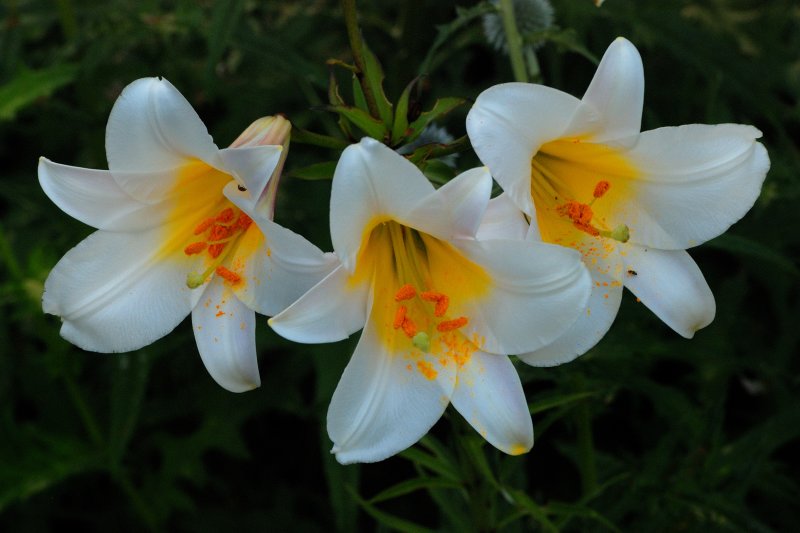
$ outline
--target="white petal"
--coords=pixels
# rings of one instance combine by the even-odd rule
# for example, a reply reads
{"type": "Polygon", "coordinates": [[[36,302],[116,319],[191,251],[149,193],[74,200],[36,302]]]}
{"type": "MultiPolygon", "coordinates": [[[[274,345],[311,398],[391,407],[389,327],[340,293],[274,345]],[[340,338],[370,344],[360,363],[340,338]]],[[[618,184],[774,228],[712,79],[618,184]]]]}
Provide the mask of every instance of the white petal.
{"type": "Polygon", "coordinates": [[[583,102],[591,105],[597,110],[600,116],[599,130],[591,137],[594,142],[621,139],[638,134],[640,130],[644,96],[644,77],[641,57],[633,44],[620,36],[609,47],[603,57],[592,81],[583,98],[583,102]]]}
{"type": "Polygon", "coordinates": [[[399,452],[415,443],[428,432],[444,412],[455,384],[455,374],[443,379],[438,375],[434,378],[417,370],[414,361],[389,351],[379,339],[374,327],[370,324],[365,329],[353,355],[345,370],[332,398],[327,417],[328,433],[334,444],[332,451],[340,463],[373,462],[382,460],[399,452]]]}
{"type": "Polygon", "coordinates": [[[457,384],[451,398],[452,404],[483,438],[505,453],[516,455],[529,451],[533,444],[533,427],[524,392],[518,375],[513,365],[506,355],[487,354],[479,351],[472,354],[466,363],[458,369],[457,384]]]}
{"type": "Polygon", "coordinates": [[[514,203],[508,194],[502,193],[497,197],[490,200],[476,236],[477,240],[500,239],[524,240],[529,230],[529,226],[522,212],[514,203]]]}
{"type": "MultiPolygon", "coordinates": [[[[242,198],[249,199],[250,208],[244,211],[253,211],[257,202],[261,197],[274,171],[277,167],[284,151],[282,146],[263,145],[247,147],[222,149],[219,153],[222,163],[227,171],[239,180],[247,190],[243,191],[237,189],[237,193],[246,193],[246,196],[242,194],[242,198]]],[[[235,188],[234,184],[229,185],[235,188]]]]}
{"type": "Polygon", "coordinates": [[[715,301],[713,295],[697,265],[686,252],[681,250],[674,251],[651,249],[629,245],[625,261],[628,274],[625,279],[625,285],[630,290],[665,323],[682,336],[692,338],[695,332],[711,323],[715,315],[715,301]]]}
{"type": "Polygon", "coordinates": [[[590,291],[590,277],[577,252],[560,246],[528,241],[494,240],[490,241],[454,241],[468,258],[485,269],[491,280],[489,294],[465,305],[465,314],[470,321],[464,329],[470,339],[473,333],[484,341],[478,347],[490,353],[511,354],[535,350],[555,340],[574,322],[585,307],[590,291]]]}
{"type": "Polygon", "coordinates": [[[481,161],[488,166],[494,178],[520,208],[530,216],[534,216],[534,208],[531,198],[530,186],[532,157],[543,143],[560,138],[571,133],[584,133],[589,130],[592,109],[573,96],[545,86],[520,83],[507,83],[494,86],[482,92],[469,112],[466,121],[467,131],[473,147],[481,161]]]}
{"type": "Polygon", "coordinates": [[[770,162],[765,147],[754,140],[761,136],[761,132],[750,126],[725,124],[716,126],[704,125],[690,125],[658,129],[642,133],[636,145],[626,155],[643,176],[623,186],[631,188],[628,200],[621,203],[618,208],[623,217],[619,222],[627,224],[631,231],[631,242],[662,249],[683,249],[697,245],[721,234],[748,211],[757,199],[770,162]]]}
{"type": "Polygon", "coordinates": [[[139,233],[95,232],[67,253],[52,270],[45,283],[43,306],[45,312],[60,316],[63,321],[61,333],[66,339],[84,349],[102,352],[122,352],[137,349],[153,342],[173,330],[188,314],[201,294],[201,290],[190,290],[186,284],[186,273],[193,270],[195,259],[184,257],[162,257],[159,251],[162,245],[160,229],[139,233]]]}
{"type": "Polygon", "coordinates": [[[356,256],[368,226],[380,220],[395,219],[402,220],[421,200],[434,191],[433,187],[417,167],[395,152],[374,139],[364,138],[360,142],[345,149],[340,158],[334,174],[331,193],[330,230],[334,249],[347,269],[352,272],[355,267],[356,256]]]}
{"type": "Polygon", "coordinates": [[[115,172],[150,172],[179,167],[191,160],[201,160],[212,166],[216,166],[217,148],[200,118],[189,103],[171,83],[164,79],[156,78],[143,78],[133,82],[122,91],[111,112],[106,131],[106,148],[110,171],[115,172]]]}
{"type": "Polygon", "coordinates": [[[233,264],[240,263],[244,265],[242,276],[244,282],[235,284],[233,288],[238,298],[254,311],[269,316],[275,315],[285,309],[332,272],[339,264],[334,254],[323,252],[301,236],[263,217],[254,218],[263,235],[249,230],[241,239],[252,239],[258,241],[252,245],[242,242],[233,259],[233,264]],[[253,252],[240,257],[239,252],[242,248],[253,252]]]}
{"type": "Polygon", "coordinates": [[[135,200],[123,191],[115,181],[109,171],[87,169],[63,165],[41,158],[38,167],[38,174],[41,187],[51,200],[66,213],[84,223],[99,229],[118,231],[133,231],[151,228],[163,222],[167,212],[167,206],[163,204],[152,206],[135,200]]]}
{"type": "Polygon", "coordinates": [[[615,319],[620,305],[623,289],[621,282],[610,276],[603,274],[596,270],[590,270],[592,277],[592,289],[590,297],[585,309],[580,315],[578,319],[568,330],[552,343],[532,352],[518,354],[519,358],[526,363],[535,366],[554,366],[571,361],[583,354],[596,345],[608,331],[615,319]]]}
{"type": "Polygon", "coordinates": [[[192,312],[192,325],[199,353],[208,372],[219,385],[232,392],[243,392],[260,386],[255,339],[255,313],[239,301],[227,285],[220,278],[216,277],[209,284],[202,297],[192,312]]]}
{"type": "Polygon", "coordinates": [[[365,283],[349,286],[350,273],[340,264],[330,274],[287,308],[269,320],[270,326],[280,335],[295,342],[312,343],[333,342],[344,339],[364,327],[367,311],[369,285],[365,283]]]}
{"type": "Polygon", "coordinates": [[[483,217],[491,195],[492,179],[486,167],[479,167],[463,172],[420,202],[412,211],[405,216],[403,222],[410,226],[435,236],[447,239],[455,237],[473,238],[483,217]]]}

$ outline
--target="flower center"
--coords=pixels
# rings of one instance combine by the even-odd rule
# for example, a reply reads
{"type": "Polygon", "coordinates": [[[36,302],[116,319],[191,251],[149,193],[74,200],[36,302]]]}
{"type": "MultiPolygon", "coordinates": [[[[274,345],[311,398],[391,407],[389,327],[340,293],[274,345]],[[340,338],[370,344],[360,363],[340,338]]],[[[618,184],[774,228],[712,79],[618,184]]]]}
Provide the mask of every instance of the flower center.
{"type": "Polygon", "coordinates": [[[586,236],[607,238],[626,243],[630,235],[629,226],[619,223],[630,195],[629,181],[637,177],[638,172],[618,150],[605,145],[588,142],[582,138],[556,140],[543,144],[531,161],[531,194],[536,210],[538,226],[545,241],[578,248],[587,243],[586,236]],[[591,192],[592,196],[588,202],[580,201],[591,192]]]}
{"type": "Polygon", "coordinates": [[[202,273],[190,272],[187,276],[187,286],[192,289],[201,286],[213,272],[233,284],[238,283],[241,279],[240,275],[221,265],[235,247],[235,241],[252,225],[252,219],[236,207],[226,207],[215,216],[206,218],[195,227],[193,234],[199,239],[184,247],[184,254],[188,255],[207,254],[210,259],[210,264],[202,273]]]}
{"type": "Polygon", "coordinates": [[[352,282],[370,282],[373,288],[372,319],[378,329],[380,340],[392,351],[410,359],[409,369],[415,368],[430,380],[437,375],[436,365],[463,364],[482,342],[476,335],[468,338],[465,329],[471,321],[465,310],[486,292],[490,279],[483,269],[465,257],[453,246],[430,235],[392,221],[382,221],[373,226],[363,238],[352,282]]]}

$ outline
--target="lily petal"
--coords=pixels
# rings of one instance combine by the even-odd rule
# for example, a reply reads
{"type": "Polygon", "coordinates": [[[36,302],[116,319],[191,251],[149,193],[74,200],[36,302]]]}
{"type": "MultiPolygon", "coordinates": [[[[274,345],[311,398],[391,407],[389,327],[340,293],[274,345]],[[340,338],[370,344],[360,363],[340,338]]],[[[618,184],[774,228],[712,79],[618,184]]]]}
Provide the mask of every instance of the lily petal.
{"type": "Polygon", "coordinates": [[[417,167],[401,156],[381,143],[371,138],[363,138],[360,143],[350,146],[343,151],[334,174],[331,193],[330,224],[332,242],[335,251],[348,271],[353,271],[365,228],[369,228],[377,222],[391,218],[401,220],[419,203],[420,199],[432,193],[434,188],[417,167]]]}
{"type": "MultiPolygon", "coordinates": [[[[251,213],[255,211],[256,206],[275,170],[280,162],[284,151],[282,146],[264,145],[222,149],[219,153],[220,158],[226,170],[239,180],[240,184],[247,189],[243,192],[237,188],[238,196],[248,200],[247,205],[239,206],[244,210],[251,213]]],[[[226,185],[226,189],[232,187],[236,189],[236,184],[226,185]]],[[[227,189],[226,195],[233,201],[227,189]]]]}
{"type": "MultiPolygon", "coordinates": [[[[239,299],[251,309],[261,314],[273,316],[285,309],[332,272],[340,264],[334,254],[323,252],[301,236],[277,224],[265,217],[257,216],[254,220],[258,225],[261,232],[248,231],[239,246],[240,250],[252,250],[240,262],[244,265],[242,275],[244,282],[235,284],[233,289],[239,299]],[[247,240],[257,241],[251,243],[247,240]]],[[[238,264],[238,250],[232,262],[238,264]]]]}
{"type": "Polygon", "coordinates": [[[112,172],[149,172],[179,167],[192,160],[200,160],[212,166],[217,166],[217,148],[202,121],[189,103],[171,83],[162,78],[143,78],[133,82],[122,91],[111,112],[106,131],[106,148],[109,167],[112,172]]]}
{"type": "Polygon", "coordinates": [[[503,193],[490,200],[475,237],[479,240],[500,239],[525,240],[529,230],[529,226],[522,212],[514,203],[508,194],[503,193]]]}
{"type": "Polygon", "coordinates": [[[428,432],[444,412],[455,384],[454,376],[449,379],[433,378],[415,369],[415,362],[390,352],[383,344],[373,326],[368,323],[332,397],[327,416],[328,433],[334,444],[332,451],[341,464],[380,461],[412,445],[428,432]]]}
{"type": "Polygon", "coordinates": [[[682,336],[692,338],[695,332],[711,323],[715,315],[715,302],[714,297],[700,270],[688,253],[682,250],[660,250],[628,245],[625,261],[629,274],[625,279],[625,285],[630,290],[665,323],[682,336]]]}
{"type": "Polygon", "coordinates": [[[592,277],[592,288],[590,297],[585,309],[569,329],[553,342],[537,350],[518,354],[518,358],[529,365],[545,367],[554,366],[569,362],[582,355],[597,344],[609,330],[615,319],[621,302],[623,287],[621,283],[612,277],[600,273],[596,270],[590,270],[592,277]]]}
{"type": "Polygon", "coordinates": [[[516,455],[529,451],[533,444],[533,427],[524,392],[516,370],[508,357],[504,355],[489,354],[477,351],[458,369],[458,380],[451,399],[453,405],[478,433],[490,443],[505,453],[516,455]]]}
{"type": "Polygon", "coordinates": [[[492,179],[487,167],[476,167],[460,174],[421,201],[413,210],[404,217],[409,225],[432,235],[448,238],[458,237],[463,238],[473,238],[487,208],[491,193],[492,179]],[[449,210],[451,217],[443,216],[444,210],[449,210]]]}
{"type": "Polygon", "coordinates": [[[232,392],[243,392],[260,386],[255,339],[255,313],[240,302],[230,288],[220,278],[215,278],[209,285],[201,299],[192,311],[192,324],[198,350],[205,366],[211,376],[220,386],[232,392]]]}
{"type": "Polygon", "coordinates": [[[135,200],[122,190],[108,171],[87,169],[63,165],[41,158],[38,167],[38,174],[40,185],[49,198],[66,213],[84,223],[99,229],[117,231],[135,231],[149,229],[161,224],[168,213],[168,207],[164,204],[148,205],[135,200]]]}
{"type": "Polygon", "coordinates": [[[564,247],[529,241],[494,240],[490,241],[455,241],[456,245],[474,262],[484,268],[492,281],[492,287],[488,295],[466,305],[466,314],[470,321],[464,331],[476,333],[484,342],[478,346],[483,350],[495,354],[519,353],[535,350],[552,342],[568,329],[585,307],[590,291],[590,277],[577,252],[564,247]]]}
{"type": "Polygon", "coordinates": [[[43,302],[44,311],[61,317],[63,321],[61,333],[64,338],[84,349],[101,352],[123,352],[133,350],[151,343],[169,333],[186,317],[201,295],[201,291],[188,289],[185,274],[194,268],[194,260],[185,257],[164,258],[160,256],[161,236],[160,229],[137,233],[95,232],[68,252],[54,267],[46,281],[43,302]]]}
{"type": "Polygon", "coordinates": [[[693,125],[663,128],[641,133],[636,145],[626,155],[643,174],[639,179],[630,180],[626,185],[631,191],[628,200],[621,203],[618,210],[628,219],[620,220],[631,228],[631,242],[660,249],[683,249],[700,244],[722,233],[743,216],[753,205],[758,196],[770,164],[766,149],[754,139],[761,137],[761,132],[750,126],[732,124],[712,125],[693,125]]]}
{"type": "Polygon", "coordinates": [[[269,325],[280,335],[295,342],[310,343],[334,342],[344,339],[364,327],[367,314],[367,304],[369,292],[369,284],[363,283],[351,286],[348,281],[351,274],[340,264],[326,277],[287,308],[269,320],[269,325]]]}
{"type": "Polygon", "coordinates": [[[592,136],[592,141],[597,142],[629,138],[639,133],[641,126],[641,121],[644,98],[644,78],[642,60],[635,46],[626,39],[619,37],[607,49],[582,100],[596,109],[600,115],[599,131],[592,136]]]}
{"type": "Polygon", "coordinates": [[[532,217],[535,213],[530,191],[531,159],[543,143],[574,133],[585,132],[596,117],[592,117],[593,109],[571,95],[545,86],[521,83],[507,83],[491,87],[480,94],[467,116],[466,123],[467,131],[473,147],[481,161],[489,167],[494,178],[524,212],[532,217]]]}

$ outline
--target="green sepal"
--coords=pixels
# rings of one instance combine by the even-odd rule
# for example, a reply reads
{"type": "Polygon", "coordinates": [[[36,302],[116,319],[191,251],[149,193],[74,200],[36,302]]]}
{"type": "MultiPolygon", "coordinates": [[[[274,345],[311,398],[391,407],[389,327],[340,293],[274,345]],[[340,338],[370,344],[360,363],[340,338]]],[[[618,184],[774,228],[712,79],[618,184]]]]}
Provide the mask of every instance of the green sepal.
{"type": "Polygon", "coordinates": [[[399,145],[406,135],[409,125],[408,118],[408,114],[410,95],[413,88],[420,78],[414,78],[406,87],[399,98],[395,112],[392,127],[392,133],[391,137],[392,145],[399,145]]]}

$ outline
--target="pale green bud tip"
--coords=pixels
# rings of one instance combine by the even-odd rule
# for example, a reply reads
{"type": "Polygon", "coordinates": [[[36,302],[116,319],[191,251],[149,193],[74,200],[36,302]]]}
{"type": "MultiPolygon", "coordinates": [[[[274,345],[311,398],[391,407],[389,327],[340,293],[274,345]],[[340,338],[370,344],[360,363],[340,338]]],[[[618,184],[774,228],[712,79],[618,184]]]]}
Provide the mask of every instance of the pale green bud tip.
{"type": "Polygon", "coordinates": [[[188,288],[193,289],[197,288],[204,284],[205,280],[205,276],[202,275],[195,272],[192,272],[187,275],[186,284],[188,288]]]}
{"type": "Polygon", "coordinates": [[[232,148],[248,146],[277,145],[288,146],[291,129],[291,124],[289,120],[282,115],[275,115],[260,118],[255,121],[246,129],[239,136],[231,145],[232,148]]]}
{"type": "Polygon", "coordinates": [[[424,352],[429,351],[430,347],[430,339],[427,333],[423,332],[417,332],[412,339],[412,342],[414,346],[424,352]]]}

